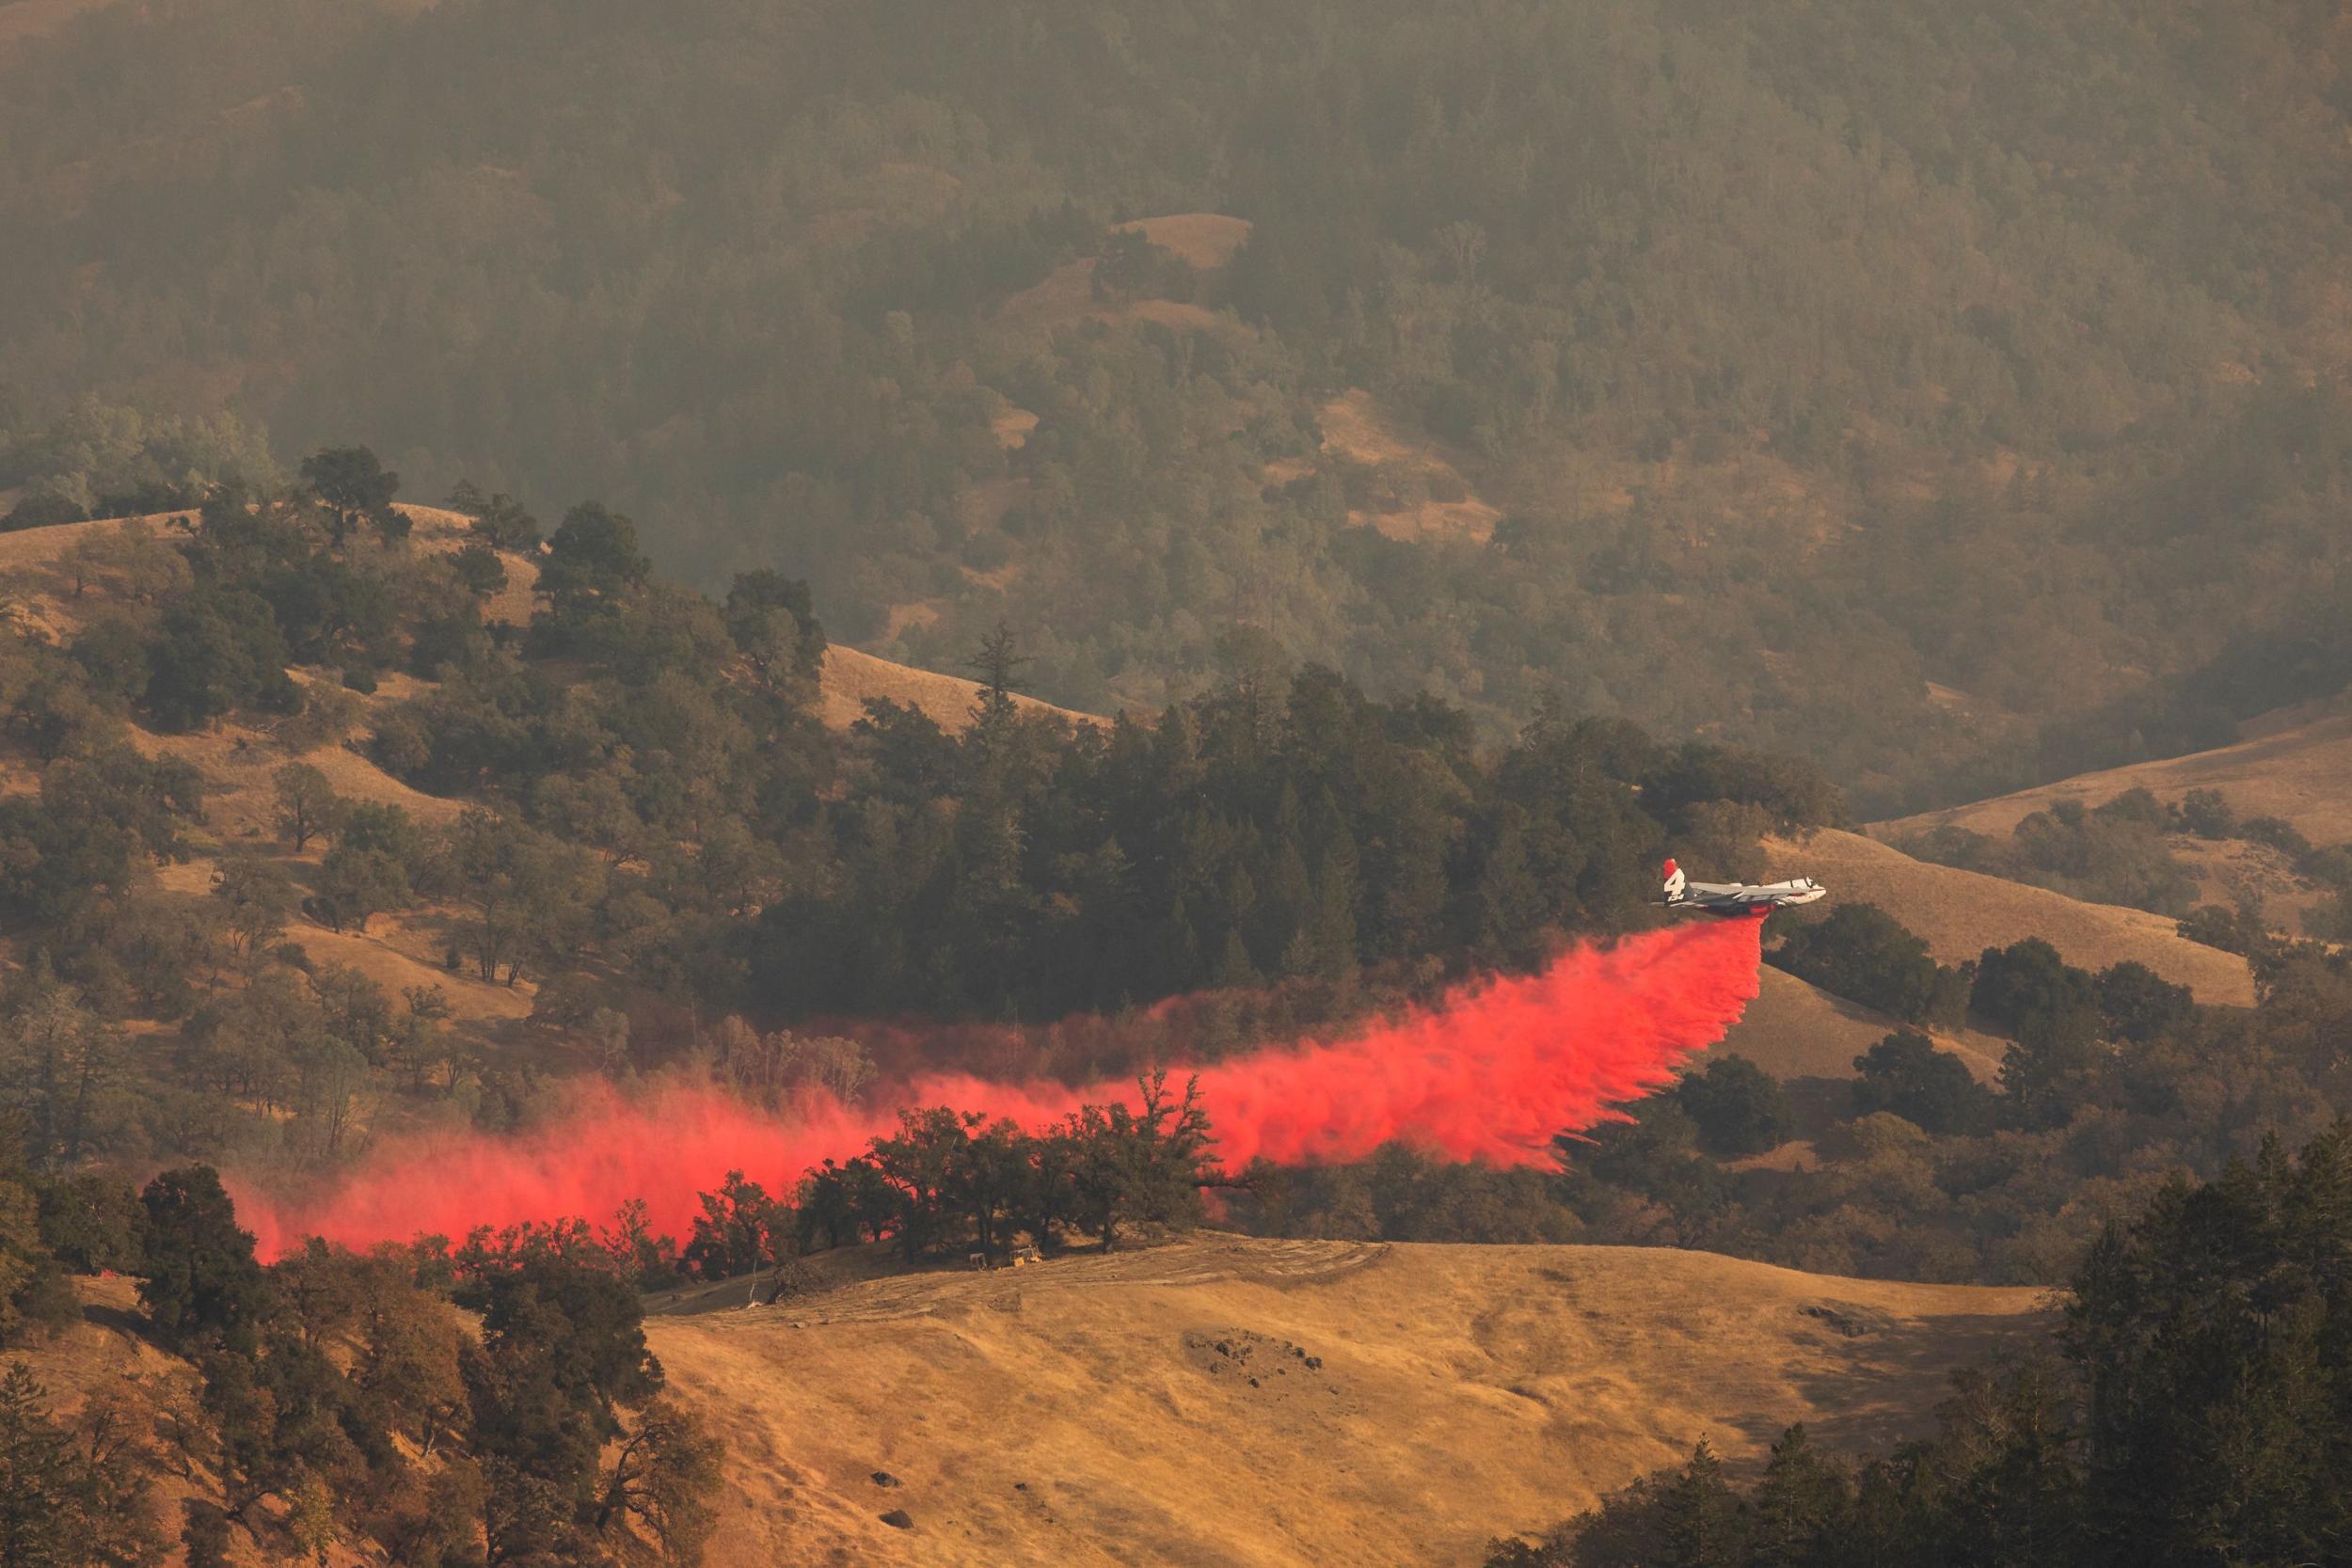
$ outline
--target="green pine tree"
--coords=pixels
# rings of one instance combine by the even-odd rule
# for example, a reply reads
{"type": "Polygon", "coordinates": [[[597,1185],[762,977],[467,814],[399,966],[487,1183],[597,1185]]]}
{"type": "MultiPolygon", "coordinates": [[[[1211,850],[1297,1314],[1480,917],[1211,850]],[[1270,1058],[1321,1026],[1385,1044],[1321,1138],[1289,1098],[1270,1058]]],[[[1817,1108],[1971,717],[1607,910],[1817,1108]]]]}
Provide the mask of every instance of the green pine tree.
{"type": "Polygon", "coordinates": [[[1219,956],[1211,972],[1210,984],[1219,989],[1248,989],[1261,984],[1263,978],[1253,962],[1238,927],[1228,927],[1219,956]]]}
{"type": "Polygon", "coordinates": [[[141,1194],[148,1221],[139,1294],[159,1337],[173,1346],[214,1341],[250,1354],[271,1301],[267,1278],[256,1259],[254,1236],[237,1227],[233,1207],[214,1170],[204,1165],[163,1172],[141,1194]]]}
{"type": "Polygon", "coordinates": [[[1852,1484],[1845,1468],[1814,1447],[1801,1423],[1790,1426],[1776,1444],[1753,1496],[1751,1507],[1751,1560],[1756,1568],[1802,1568],[1820,1560],[1822,1545],[1840,1532],[1852,1503],[1852,1484]]]}
{"type": "Polygon", "coordinates": [[[1745,1523],[1739,1496],[1727,1481],[1710,1445],[1703,1438],[1694,1448],[1690,1462],[1659,1494],[1660,1523],[1662,1552],[1655,1568],[1734,1568],[1742,1561],[1745,1549],[1745,1523]]]}

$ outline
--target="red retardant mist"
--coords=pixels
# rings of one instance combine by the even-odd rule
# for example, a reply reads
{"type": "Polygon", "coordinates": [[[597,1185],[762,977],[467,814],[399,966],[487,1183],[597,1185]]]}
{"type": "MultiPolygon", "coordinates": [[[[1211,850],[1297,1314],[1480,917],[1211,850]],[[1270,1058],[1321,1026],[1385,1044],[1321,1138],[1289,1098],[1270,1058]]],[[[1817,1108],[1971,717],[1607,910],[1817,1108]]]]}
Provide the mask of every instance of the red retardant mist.
{"type": "MultiPolygon", "coordinates": [[[[1198,1070],[1219,1163],[1235,1171],[1259,1155],[1287,1165],[1356,1162],[1393,1139],[1454,1159],[1518,1166],[1554,1159],[1553,1137],[1617,1117],[1610,1108],[1666,1084],[1679,1061],[1719,1040],[1758,991],[1760,920],[1709,921],[1570,949],[1534,976],[1483,978],[1341,1040],[1258,1051],[1198,1070]]],[[[683,1236],[699,1210],[697,1197],[737,1168],[773,1191],[789,1192],[810,1166],[860,1154],[873,1136],[895,1130],[899,1108],[946,1105],[1041,1128],[1089,1103],[1135,1102],[1133,1085],[1001,1084],[959,1074],[929,1074],[871,1096],[874,1104],[767,1114],[709,1089],[672,1089],[627,1098],[601,1082],[583,1090],[570,1113],[516,1135],[439,1134],[388,1143],[323,1199],[282,1207],[244,1192],[238,1207],[269,1258],[313,1235],[356,1247],[434,1233],[457,1240],[475,1227],[571,1217],[608,1220],[630,1198],[644,1198],[656,1229],[683,1236]]]]}

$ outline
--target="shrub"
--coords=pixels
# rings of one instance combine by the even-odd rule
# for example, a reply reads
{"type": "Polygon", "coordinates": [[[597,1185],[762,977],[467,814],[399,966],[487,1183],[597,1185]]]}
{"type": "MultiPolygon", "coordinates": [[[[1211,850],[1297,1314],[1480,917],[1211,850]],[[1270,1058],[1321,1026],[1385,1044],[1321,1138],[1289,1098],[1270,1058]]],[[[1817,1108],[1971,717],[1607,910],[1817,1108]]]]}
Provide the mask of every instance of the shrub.
{"type": "Polygon", "coordinates": [[[86,520],[88,515],[81,505],[67,496],[49,490],[40,490],[24,497],[0,522],[0,533],[86,520]]]}
{"type": "Polygon", "coordinates": [[[1937,965],[1924,942],[1878,907],[1866,903],[1839,904],[1824,920],[1792,927],[1780,947],[1769,958],[1774,965],[1826,990],[1911,1022],[1958,1023],[1967,1006],[1971,978],[1966,971],[1937,965]]]}
{"type": "Polygon", "coordinates": [[[2097,978],[2098,1008],[2115,1037],[2142,1044],[2172,1030],[2189,1018],[2195,1005],[2188,988],[2169,983],[2140,963],[2126,959],[2101,973],[2097,978]]]}
{"type": "Polygon", "coordinates": [[[378,716],[370,750],[375,762],[397,777],[408,778],[422,769],[432,756],[431,737],[420,721],[405,711],[394,711],[378,716]]]}
{"type": "Polygon", "coordinates": [[[1886,1111],[1935,1135],[1971,1134],[1987,1130],[1992,1120],[1994,1098],[1957,1057],[1937,1049],[1929,1037],[1914,1030],[1895,1032],[1854,1059],[1853,1103],[1857,1117],[1886,1111]]]}
{"type": "Polygon", "coordinates": [[[73,1273],[129,1272],[143,1257],[145,1216],[136,1190],[123,1177],[93,1170],[43,1182],[39,1191],[39,1224],[42,1242],[61,1265],[73,1273]]]}
{"type": "Polygon", "coordinates": [[[182,1542],[185,1549],[187,1568],[229,1568],[231,1538],[230,1517],[220,1507],[191,1496],[183,1500],[182,1542]]]}
{"type": "Polygon", "coordinates": [[[2179,922],[2175,929],[2184,939],[2228,952],[2249,957],[2259,950],[2267,939],[2267,929],[2257,912],[2247,909],[2232,910],[2214,905],[2201,905],[2179,922]]]}
{"type": "Polygon", "coordinates": [[[2013,1037],[2069,1011],[2096,1008],[2095,984],[2089,973],[2067,965],[2052,944],[2033,937],[2001,949],[1987,949],[1979,958],[1968,1000],[1971,1011],[2002,1032],[2013,1037]]]}
{"type": "Polygon", "coordinates": [[[1793,1128],[1793,1117],[1787,1096],[1778,1083],[1753,1062],[1736,1053],[1710,1058],[1704,1070],[1684,1076],[1674,1092],[1696,1130],[1701,1147],[1718,1157],[1737,1157],[1764,1152],[1787,1141],[1793,1128]]]}
{"type": "Polygon", "coordinates": [[[2238,827],[2233,811],[2218,791],[2208,789],[2193,789],[2185,796],[2178,808],[2181,824],[2189,832],[2204,839],[2224,839],[2235,836],[2238,827]]]}

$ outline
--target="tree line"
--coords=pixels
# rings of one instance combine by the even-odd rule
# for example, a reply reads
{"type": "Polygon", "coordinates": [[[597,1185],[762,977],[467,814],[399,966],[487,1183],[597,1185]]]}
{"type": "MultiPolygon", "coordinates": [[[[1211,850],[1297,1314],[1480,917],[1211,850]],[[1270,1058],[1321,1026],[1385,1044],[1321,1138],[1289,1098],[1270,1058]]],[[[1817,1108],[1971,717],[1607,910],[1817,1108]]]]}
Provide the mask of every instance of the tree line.
{"type": "Polygon", "coordinates": [[[1164,1072],[1141,1078],[1135,1101],[1086,1105],[1057,1123],[1035,1129],[944,1106],[901,1111],[897,1132],[874,1137],[865,1153],[803,1172],[776,1193],[738,1169],[700,1198],[685,1243],[654,1229],[642,1203],[631,1203],[596,1233],[599,1243],[642,1291],[757,1275],[771,1301],[810,1281],[806,1259],[839,1248],[888,1242],[907,1265],[977,1259],[993,1266],[1024,1246],[1044,1256],[1081,1241],[1105,1252],[1137,1237],[1192,1228],[1204,1215],[1202,1190],[1232,1182],[1213,1160],[1213,1133],[1191,1084],[1171,1093],[1164,1072]]]}

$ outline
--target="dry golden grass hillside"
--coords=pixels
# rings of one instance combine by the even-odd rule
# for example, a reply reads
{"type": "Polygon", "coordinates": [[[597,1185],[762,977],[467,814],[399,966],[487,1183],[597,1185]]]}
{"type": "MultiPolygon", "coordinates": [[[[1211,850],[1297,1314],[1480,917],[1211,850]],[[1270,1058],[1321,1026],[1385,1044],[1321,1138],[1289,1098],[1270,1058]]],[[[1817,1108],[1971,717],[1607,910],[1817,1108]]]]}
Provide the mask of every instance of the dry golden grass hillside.
{"type": "Polygon", "coordinates": [[[1925,941],[1940,962],[1957,962],[2030,936],[2048,941],[2073,964],[2096,970],[2128,959],[2138,961],[2173,983],[2188,986],[2201,1003],[2249,1006],[2254,999],[2251,974],[2242,958],[2181,939],[2172,920],[2142,911],[2081,902],[2047,890],[1918,861],[1869,837],[1823,829],[1798,840],[1766,840],[1769,876],[1811,876],[1827,885],[1832,898],[1876,903],[1925,941]]]}
{"type": "Polygon", "coordinates": [[[2256,904],[2270,929],[2291,936],[2328,937],[2333,934],[2323,928],[2332,901],[2329,889],[2299,873],[2290,856],[2272,847],[2242,839],[2206,840],[2184,832],[2166,835],[2166,850],[2198,880],[2194,902],[2228,908],[2256,904]]]}
{"type": "MultiPolygon", "coordinates": [[[[1760,993],[1713,1052],[1743,1055],[1777,1078],[1853,1077],[1853,1059],[1904,1025],[1898,1020],[1826,992],[1795,976],[1768,965],[1760,971],[1760,993]]],[[[1981,1081],[1995,1078],[2006,1043],[1974,1029],[1926,1031],[1940,1048],[1959,1058],[1981,1081]]]]}
{"type": "MultiPolygon", "coordinates": [[[[177,1543],[183,1499],[193,1497],[217,1503],[222,1494],[221,1479],[200,1406],[202,1381],[195,1366],[158,1349],[135,1332],[140,1320],[135,1282],[124,1276],[74,1279],[86,1320],[53,1335],[39,1336],[0,1356],[0,1370],[20,1360],[28,1366],[43,1392],[43,1406],[59,1421],[75,1423],[96,1401],[106,1403],[127,1421],[135,1444],[148,1449],[144,1468],[153,1487],[154,1517],[166,1540],[177,1543]]],[[[232,1543],[231,1560],[239,1568],[264,1562],[242,1531],[232,1543]]],[[[352,1560],[339,1552],[334,1568],[352,1560]]],[[[183,1560],[177,1550],[167,1560],[176,1564],[183,1560]]]]}
{"type": "Polygon", "coordinates": [[[1368,392],[1354,388],[1328,402],[1318,411],[1326,452],[1375,472],[1369,506],[1351,506],[1350,520],[1406,543],[1438,538],[1462,538],[1483,543],[1490,538],[1502,513],[1472,492],[1454,460],[1437,440],[1408,432],[1379,408],[1368,392]]]}
{"type": "MultiPolygon", "coordinates": [[[[298,754],[245,726],[223,724],[211,731],[165,736],[133,727],[132,743],[147,754],[174,756],[197,767],[208,783],[199,849],[249,850],[274,854],[293,873],[298,885],[308,887],[325,852],[325,841],[314,842],[302,855],[287,853],[274,814],[274,773],[292,759],[316,767],[343,799],[400,806],[423,824],[437,825],[456,817],[463,802],[423,794],[386,773],[358,752],[333,739],[298,754]]],[[[449,943],[444,911],[422,908],[373,917],[365,932],[331,929],[310,919],[297,919],[285,931],[315,961],[350,967],[374,980],[395,998],[408,988],[440,989],[461,1028],[485,1031],[529,1015],[535,986],[485,983],[469,970],[453,971],[439,961],[449,943]]],[[[217,853],[199,852],[187,861],[157,867],[154,884],[165,893],[198,898],[209,894],[218,866],[217,853]]]]}
{"type": "MultiPolygon", "coordinates": [[[[223,1466],[215,1421],[202,1408],[203,1379],[193,1362],[166,1353],[145,1338],[135,1282],[125,1275],[105,1275],[71,1281],[83,1306],[84,1321],[56,1333],[40,1333],[0,1355],[0,1370],[22,1360],[42,1389],[41,1406],[56,1419],[72,1426],[102,1402],[126,1428],[130,1441],[116,1464],[135,1466],[150,1481],[151,1516],[168,1548],[161,1561],[175,1568],[186,1560],[180,1544],[183,1501],[196,1498],[219,1508],[225,1500],[223,1466]]],[[[286,1502],[274,1494],[252,1504],[243,1528],[231,1531],[226,1560],[230,1568],[267,1568],[293,1560],[282,1549],[286,1502]],[[262,1525],[262,1539],[257,1541],[249,1527],[262,1525]]],[[[326,1550],[325,1568],[358,1568],[383,1559],[339,1541],[326,1550]]],[[[12,1566],[18,1560],[0,1555],[0,1562],[12,1566]]]]}
{"type": "Polygon", "coordinates": [[[2047,1327],[2042,1291],[1851,1281],[1665,1249],[1362,1244],[1208,1237],[1142,1252],[1070,1258],[1014,1272],[934,1274],[871,1280],[771,1307],[649,1320],[648,1336],[671,1380],[726,1440],[728,1491],[709,1560],[718,1568],[857,1565],[1168,1564],[1204,1568],[1475,1564],[1494,1534],[1544,1528],[1706,1438],[1736,1465],[1754,1461],[1792,1419],[1833,1446],[1858,1449],[1924,1431],[1950,1371],[2047,1327]],[[880,1520],[904,1509],[911,1529],[880,1520]]]}
{"type": "MultiPolygon", "coordinates": [[[[981,688],[972,680],[894,663],[837,643],[827,649],[820,677],[819,718],[829,728],[847,729],[864,715],[863,703],[871,698],[885,698],[920,710],[949,732],[961,732],[969,722],[981,688]]],[[[1025,713],[1057,715],[1073,722],[1101,722],[1100,719],[1015,694],[1014,703],[1025,713]]]]}
{"type": "MultiPolygon", "coordinates": [[[[1054,269],[1043,280],[1009,297],[1000,309],[999,322],[1017,329],[1050,332],[1087,322],[1153,322],[1166,326],[1255,336],[1238,318],[1188,301],[1153,298],[1119,302],[1097,298],[1093,286],[1097,258],[1086,257],[1054,269]]],[[[1208,273],[1222,267],[1247,239],[1251,227],[1247,220],[1206,212],[1140,219],[1116,227],[1123,230],[1140,230],[1151,243],[1169,249],[1196,272],[1208,273]]]]}
{"type": "Polygon", "coordinates": [[[76,546],[101,547],[129,529],[169,540],[184,537],[174,525],[187,514],[158,514],[143,517],[102,519],[0,533],[0,602],[19,630],[58,641],[69,640],[84,628],[88,611],[108,599],[109,571],[87,566],[78,570],[94,573],[77,588],[74,556],[87,554],[76,546]]]}
{"type": "Polygon", "coordinates": [[[275,837],[274,773],[295,759],[318,768],[342,798],[370,803],[400,806],[423,823],[439,824],[454,818],[463,808],[461,802],[422,793],[388,773],[343,741],[367,734],[363,721],[311,749],[297,751],[247,725],[225,721],[212,729],[181,735],[160,735],[133,725],[129,732],[133,746],[149,756],[172,756],[198,768],[207,781],[206,823],[225,842],[275,837]]]}
{"type": "Polygon", "coordinates": [[[2177,801],[2191,789],[2217,789],[2240,816],[2271,816],[2286,819],[2315,843],[2326,845],[2352,840],[2352,711],[2340,701],[2330,710],[2275,729],[2255,721],[2250,737],[2229,747],[2084,774],[2010,795],[1871,825],[1871,835],[1890,841],[1948,823],[1993,836],[2006,835],[2026,816],[2069,799],[2095,807],[2132,788],[2145,788],[2166,802],[2177,801]]]}
{"type": "MultiPolygon", "coordinates": [[[[0,573],[44,567],[56,561],[68,547],[81,540],[118,531],[130,519],[112,518],[24,530],[0,534],[0,573]]],[[[152,521],[158,521],[172,515],[161,515],[152,521]]]]}
{"type": "MultiPolygon", "coordinates": [[[[952,732],[966,726],[980,687],[969,679],[897,664],[846,646],[829,648],[820,678],[819,717],[830,728],[844,729],[862,717],[866,699],[883,696],[917,708],[952,732]]],[[[75,543],[120,530],[130,519],[103,519],[0,534],[0,574],[17,587],[19,614],[58,635],[79,625],[57,565],[75,543]]],[[[266,771],[287,759],[257,748],[258,733],[225,724],[202,735],[178,737],[137,736],[144,749],[184,756],[220,780],[233,815],[253,782],[239,775],[258,773],[257,811],[266,802],[266,771]]],[[[326,772],[339,791],[353,798],[403,805],[424,819],[438,820],[455,814],[457,804],[420,795],[353,752],[330,744],[303,756],[326,772]]],[[[485,619],[523,626],[533,615],[537,565],[525,556],[504,555],[508,582],[484,604],[485,619]]],[[[470,521],[459,512],[403,503],[399,508],[414,523],[413,542],[429,550],[453,552],[470,537],[470,521]]],[[[373,707],[412,693],[418,683],[398,673],[387,675],[373,707]]],[[[1057,714],[1073,721],[1100,721],[1092,717],[1017,695],[1014,702],[1025,712],[1057,714]]],[[[142,520],[162,531],[178,515],[169,513],[142,520]]],[[[233,832],[251,826],[240,817],[233,832]]]]}
{"type": "Polygon", "coordinates": [[[1213,271],[1227,264],[1250,236],[1253,225],[1247,219],[1213,213],[1189,213],[1143,219],[1117,226],[1120,230],[1140,231],[1150,243],[1170,250],[1196,271],[1213,271]]]}
{"type": "MultiPolygon", "coordinates": [[[[35,620],[55,632],[79,624],[67,579],[60,575],[60,565],[76,544],[119,532],[133,523],[144,526],[171,540],[187,537],[173,525],[193,519],[194,513],[174,512],[132,518],[105,518],[0,533],[0,575],[7,578],[35,620]]],[[[484,604],[487,620],[525,626],[532,614],[537,568],[533,561],[512,553],[503,558],[509,580],[484,604]]],[[[413,543],[438,552],[454,552],[470,537],[470,521],[465,515],[445,509],[401,503],[395,508],[411,520],[413,543]]]]}
{"type": "MultiPolygon", "coordinates": [[[[485,621],[527,626],[536,608],[533,595],[539,573],[535,560],[515,553],[501,557],[507,570],[507,583],[483,604],[485,621]]],[[[412,520],[414,542],[444,553],[456,551],[472,537],[472,521],[467,515],[450,510],[401,503],[398,509],[412,520]]]]}

